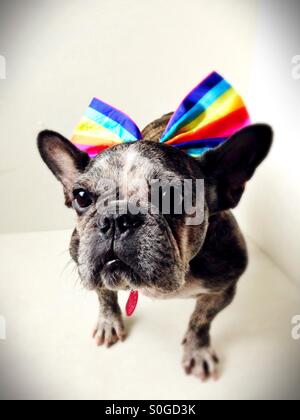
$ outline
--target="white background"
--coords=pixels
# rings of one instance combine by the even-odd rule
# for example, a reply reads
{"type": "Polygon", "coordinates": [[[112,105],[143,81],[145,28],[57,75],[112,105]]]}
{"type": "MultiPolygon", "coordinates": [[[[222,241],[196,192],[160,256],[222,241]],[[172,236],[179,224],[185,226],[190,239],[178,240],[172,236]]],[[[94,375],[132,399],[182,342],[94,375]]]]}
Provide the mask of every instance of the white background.
{"type": "Polygon", "coordinates": [[[300,80],[292,79],[292,57],[300,53],[299,18],[299,6],[297,1],[261,0],[210,0],[165,0],[114,0],[16,1],[1,3],[0,24],[0,52],[7,60],[7,80],[0,80],[0,120],[1,132],[0,177],[1,201],[0,233],[64,229],[73,226],[73,214],[64,208],[61,188],[40,161],[35,145],[36,134],[43,128],[51,128],[70,136],[75,125],[92,97],[97,96],[124,110],[142,127],[151,120],[175,108],[186,93],[213,69],[219,71],[235,86],[245,99],[254,121],[269,122],[275,129],[275,143],[272,153],[249,186],[238,213],[242,227],[291,278],[300,282],[299,241],[300,228],[299,215],[300,208],[299,117],[300,80]]]}

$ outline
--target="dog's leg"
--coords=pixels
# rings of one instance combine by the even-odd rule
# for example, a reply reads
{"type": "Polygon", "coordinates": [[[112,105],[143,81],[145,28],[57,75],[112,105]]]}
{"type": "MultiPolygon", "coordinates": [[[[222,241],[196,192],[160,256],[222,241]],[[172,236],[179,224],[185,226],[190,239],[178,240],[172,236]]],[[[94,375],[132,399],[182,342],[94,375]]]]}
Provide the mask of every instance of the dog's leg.
{"type": "Polygon", "coordinates": [[[99,317],[96,325],[93,332],[93,336],[95,339],[98,346],[105,344],[108,348],[109,347],[114,344],[118,341],[124,341],[126,335],[123,321],[120,307],[118,301],[117,292],[110,291],[103,288],[97,290],[97,293],[100,305],[99,317]]]}
{"type": "Polygon", "coordinates": [[[217,379],[218,377],[218,368],[219,360],[214,350],[212,349],[210,341],[210,329],[211,323],[218,313],[232,302],[235,292],[235,287],[231,287],[222,293],[200,295],[197,299],[196,308],[191,318],[187,332],[182,343],[184,348],[183,366],[187,374],[192,374],[204,381],[210,377],[217,379]]]}

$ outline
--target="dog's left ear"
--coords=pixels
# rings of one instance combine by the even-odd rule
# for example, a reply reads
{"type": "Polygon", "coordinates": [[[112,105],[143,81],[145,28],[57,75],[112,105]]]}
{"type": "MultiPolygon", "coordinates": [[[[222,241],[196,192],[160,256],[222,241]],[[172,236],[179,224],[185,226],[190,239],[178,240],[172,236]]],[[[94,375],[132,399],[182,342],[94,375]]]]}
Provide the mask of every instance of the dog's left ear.
{"type": "Polygon", "coordinates": [[[252,177],[257,167],[266,157],[271,147],[273,135],[272,129],[268,125],[258,124],[247,127],[240,131],[220,146],[205,153],[201,161],[201,166],[209,186],[207,200],[211,213],[237,207],[244,191],[246,182],[252,177]]]}
{"type": "Polygon", "coordinates": [[[89,155],[81,151],[67,139],[57,132],[46,130],[39,134],[37,142],[39,151],[42,158],[46,164],[55,176],[63,185],[65,197],[65,204],[69,207],[71,207],[72,201],[72,189],[75,181],[79,174],[84,171],[90,160],[89,155]]]}

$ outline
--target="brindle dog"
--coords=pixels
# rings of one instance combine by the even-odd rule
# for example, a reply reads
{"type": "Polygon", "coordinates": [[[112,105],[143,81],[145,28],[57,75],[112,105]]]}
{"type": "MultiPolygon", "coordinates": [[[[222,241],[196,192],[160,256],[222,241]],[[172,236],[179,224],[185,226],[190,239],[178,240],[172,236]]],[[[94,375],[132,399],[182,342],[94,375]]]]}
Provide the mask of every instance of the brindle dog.
{"type": "Polygon", "coordinates": [[[271,146],[273,134],[269,126],[261,124],[249,126],[218,147],[206,152],[198,161],[177,149],[158,142],[172,114],[168,114],[147,126],[143,131],[143,141],[118,145],[106,150],[92,160],[60,134],[50,131],[43,131],[38,138],[38,145],[42,158],[64,187],[66,205],[74,208],[77,213],[77,225],[72,236],[70,248],[71,255],[77,266],[83,285],[97,292],[100,304],[100,312],[94,335],[98,345],[105,344],[109,346],[126,337],[117,295],[118,290],[138,290],[148,296],[159,298],[195,298],[196,306],[183,341],[184,352],[183,367],[187,373],[191,373],[204,380],[210,377],[217,377],[219,360],[210,343],[210,325],[218,313],[232,302],[235,294],[237,281],[246,269],[248,260],[246,245],[235,219],[230,210],[237,206],[244,191],[246,182],[252,177],[257,167],[267,155],[271,146]],[[139,201],[141,208],[148,203],[150,183],[152,179],[181,181],[185,179],[204,179],[204,192],[203,219],[200,224],[192,225],[186,223],[187,214],[169,214],[146,212],[133,214],[120,210],[131,200],[139,201]],[[118,196],[108,194],[105,184],[108,179],[117,186],[118,196]],[[113,213],[111,203],[118,201],[118,212],[113,213]]]}

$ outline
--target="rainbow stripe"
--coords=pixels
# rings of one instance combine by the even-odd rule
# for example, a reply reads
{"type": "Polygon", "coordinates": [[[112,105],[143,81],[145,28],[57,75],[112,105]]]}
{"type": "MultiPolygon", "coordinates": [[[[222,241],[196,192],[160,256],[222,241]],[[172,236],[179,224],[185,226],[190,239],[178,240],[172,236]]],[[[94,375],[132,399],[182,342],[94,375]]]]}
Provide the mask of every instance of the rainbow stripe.
{"type": "Polygon", "coordinates": [[[244,103],[242,99],[228,82],[221,76],[217,73],[213,72],[202,82],[188,94],[172,117],[160,141],[186,151],[191,156],[198,157],[209,149],[217,146],[225,141],[235,133],[244,127],[250,124],[250,118],[244,103]]]}
{"type": "MultiPolygon", "coordinates": [[[[229,83],[217,73],[213,72],[202,82],[187,95],[173,115],[160,141],[161,142],[183,150],[187,153],[196,158],[200,156],[206,151],[221,144],[242,128],[250,124],[249,115],[242,99],[229,83]]],[[[138,127],[126,114],[96,98],[94,98],[74,131],[72,141],[79,149],[88,153],[90,157],[94,157],[99,153],[108,148],[125,142],[134,142],[143,138],[138,127]]]]}
{"type": "Polygon", "coordinates": [[[94,98],[75,129],[71,140],[79,149],[88,153],[90,157],[94,157],[107,148],[126,142],[134,142],[142,138],[140,131],[136,124],[124,113],[96,98],[94,98]]]}

